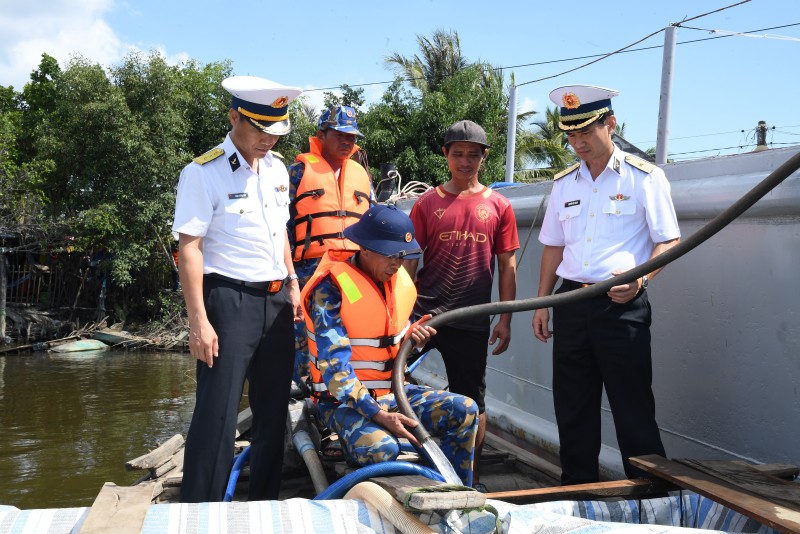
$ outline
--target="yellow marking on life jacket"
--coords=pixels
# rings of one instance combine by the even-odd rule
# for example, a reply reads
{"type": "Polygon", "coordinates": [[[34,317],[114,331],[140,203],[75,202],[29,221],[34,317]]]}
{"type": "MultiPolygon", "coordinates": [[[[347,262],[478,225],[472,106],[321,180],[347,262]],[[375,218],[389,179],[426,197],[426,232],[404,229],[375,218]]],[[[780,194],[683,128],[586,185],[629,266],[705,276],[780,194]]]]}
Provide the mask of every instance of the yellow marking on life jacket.
{"type": "Polygon", "coordinates": [[[312,155],[307,155],[306,158],[307,159],[309,163],[315,163],[319,162],[319,160],[316,156],[312,155]]]}
{"type": "Polygon", "coordinates": [[[356,302],[362,298],[363,296],[356,284],[347,272],[344,272],[337,275],[336,276],[337,281],[344,295],[351,304],[356,302]]]}

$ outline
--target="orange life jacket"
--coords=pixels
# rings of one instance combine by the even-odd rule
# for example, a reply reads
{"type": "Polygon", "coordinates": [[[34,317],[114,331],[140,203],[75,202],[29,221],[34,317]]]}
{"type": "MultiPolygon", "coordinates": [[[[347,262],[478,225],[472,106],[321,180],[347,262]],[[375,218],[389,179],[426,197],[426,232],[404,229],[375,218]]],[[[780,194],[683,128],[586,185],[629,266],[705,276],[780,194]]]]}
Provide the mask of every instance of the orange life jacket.
{"type": "MultiPolygon", "coordinates": [[[[367,171],[358,163],[350,159],[344,160],[338,180],[330,166],[322,156],[320,140],[315,137],[310,137],[310,152],[298,155],[296,159],[304,164],[305,168],[290,208],[294,222],[295,234],[294,253],[293,260],[298,261],[309,258],[320,258],[327,249],[340,250],[357,250],[358,246],[343,237],[343,232],[346,227],[357,222],[370,205],[371,182],[367,171]]],[[[358,146],[354,145],[353,153],[358,150],[358,146]]]]}
{"type": "Polygon", "coordinates": [[[417,295],[413,281],[402,266],[391,279],[383,284],[386,299],[371,279],[348,261],[354,252],[333,250],[327,252],[302,291],[301,296],[304,308],[311,365],[312,390],[317,396],[327,390],[318,367],[316,337],[310,311],[309,296],[321,279],[329,274],[342,293],[341,320],[347,332],[352,350],[350,364],[359,380],[376,398],[391,391],[391,377],[395,358],[399,350],[399,346],[410,325],[409,321],[417,295]]]}

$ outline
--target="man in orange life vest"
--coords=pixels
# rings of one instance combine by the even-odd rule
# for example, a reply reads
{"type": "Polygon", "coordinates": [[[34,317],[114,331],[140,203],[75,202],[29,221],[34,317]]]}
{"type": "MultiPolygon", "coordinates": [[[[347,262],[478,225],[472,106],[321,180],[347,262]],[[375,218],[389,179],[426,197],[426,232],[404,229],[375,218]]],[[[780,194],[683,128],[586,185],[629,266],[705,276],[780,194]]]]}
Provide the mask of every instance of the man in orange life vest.
{"type": "MultiPolygon", "coordinates": [[[[311,364],[312,391],[319,401],[320,419],[339,435],[350,460],[362,465],[394,460],[400,453],[399,437],[418,445],[409,428],[417,425],[416,421],[398,412],[391,384],[392,368],[401,343],[410,336],[420,348],[436,331],[424,324],[431,316],[426,316],[412,326],[409,320],[417,297],[414,282],[402,266],[403,259],[418,258],[422,251],[413,236],[414,228],[408,216],[394,206],[375,205],[358,222],[344,230],[344,234],[360,248],[358,252],[334,250],[328,251],[301,293],[304,308],[311,364]]],[[[406,383],[405,392],[416,415],[427,430],[441,437],[441,449],[465,484],[472,484],[472,464],[478,419],[478,407],[472,399],[461,395],[406,383]]]]}
{"type": "MultiPolygon", "coordinates": [[[[301,289],[315,270],[326,250],[357,249],[343,234],[344,229],[356,222],[375,200],[368,171],[351,158],[359,149],[355,137],[362,135],[358,129],[355,110],[348,106],[339,106],[321,113],[317,134],[309,139],[309,152],[298,155],[295,161],[289,168],[290,184],[291,218],[288,227],[293,249],[293,261],[301,289]]],[[[294,380],[299,383],[300,377],[308,375],[308,354],[304,328],[302,323],[295,328],[296,346],[294,380]]]]}

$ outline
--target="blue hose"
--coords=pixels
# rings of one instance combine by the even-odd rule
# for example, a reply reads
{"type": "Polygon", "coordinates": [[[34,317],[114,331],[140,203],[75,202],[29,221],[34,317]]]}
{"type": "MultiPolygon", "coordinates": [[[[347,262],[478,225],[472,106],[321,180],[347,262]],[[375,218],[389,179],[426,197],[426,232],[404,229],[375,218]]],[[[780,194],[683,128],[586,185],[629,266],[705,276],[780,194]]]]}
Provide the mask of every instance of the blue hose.
{"type": "Polygon", "coordinates": [[[431,349],[427,347],[417,358],[417,359],[408,366],[407,371],[409,374],[413,373],[416,369],[422,362],[430,351],[431,349]]]}
{"type": "Polygon", "coordinates": [[[241,471],[242,467],[249,458],[250,454],[250,446],[248,446],[235,458],[223,500],[223,502],[231,502],[239,475],[241,471]]]}
{"type": "Polygon", "coordinates": [[[325,490],[317,495],[313,500],[341,499],[352,487],[370,478],[381,476],[408,475],[420,475],[439,482],[445,482],[444,478],[437,472],[427,467],[400,461],[394,461],[390,462],[383,462],[366,466],[359,469],[343,477],[332,484],[325,490]]]}

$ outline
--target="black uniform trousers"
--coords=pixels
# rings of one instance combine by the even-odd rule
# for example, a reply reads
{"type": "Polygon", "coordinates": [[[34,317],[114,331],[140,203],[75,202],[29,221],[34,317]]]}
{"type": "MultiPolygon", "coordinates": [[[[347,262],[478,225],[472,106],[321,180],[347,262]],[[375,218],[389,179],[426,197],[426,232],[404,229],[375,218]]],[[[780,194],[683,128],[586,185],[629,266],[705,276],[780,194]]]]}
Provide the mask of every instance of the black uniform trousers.
{"type": "MultiPolygon", "coordinates": [[[[595,482],[599,480],[599,456],[601,445],[601,399],[604,386],[612,413],[625,473],[629,478],[646,477],[646,473],[628,464],[628,457],[650,454],[665,455],[655,417],[655,403],[652,391],[652,369],[650,339],[651,309],[645,290],[626,304],[615,304],[605,295],[554,308],[553,389],[555,412],[559,432],[562,485],[595,482]]],[[[561,293],[577,288],[581,285],[565,280],[556,292],[561,293]]]]}
{"type": "Polygon", "coordinates": [[[249,382],[248,399],[253,414],[250,459],[250,479],[249,500],[277,499],[280,487],[287,413],[294,353],[293,313],[287,287],[273,294],[206,277],[204,281],[204,301],[208,317],[219,338],[219,354],[211,368],[198,360],[196,403],[185,447],[184,470],[181,492],[181,502],[217,502],[223,499],[232,464],[237,417],[245,379],[249,382]]]}

